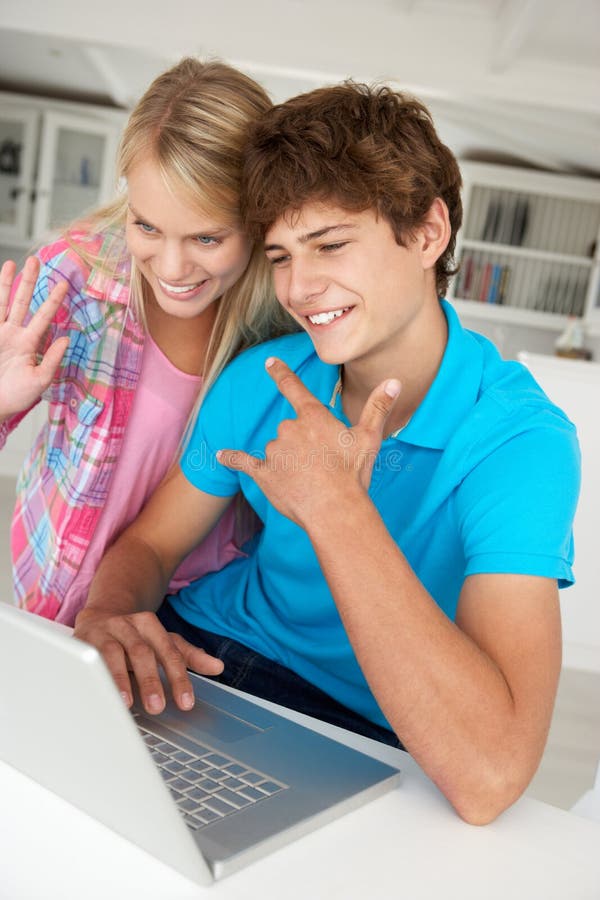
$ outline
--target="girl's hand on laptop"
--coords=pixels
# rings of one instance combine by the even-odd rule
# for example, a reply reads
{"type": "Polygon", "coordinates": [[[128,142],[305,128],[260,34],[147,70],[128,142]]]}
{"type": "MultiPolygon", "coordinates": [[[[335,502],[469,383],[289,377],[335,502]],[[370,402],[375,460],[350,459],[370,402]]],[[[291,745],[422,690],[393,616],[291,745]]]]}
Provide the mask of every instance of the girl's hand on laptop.
{"type": "Polygon", "coordinates": [[[150,715],[164,711],[166,701],[165,692],[159,674],[159,665],[164,670],[176,705],[183,710],[190,710],[194,704],[194,691],[187,672],[188,668],[202,675],[217,676],[223,671],[223,662],[191,644],[178,634],[167,632],[153,612],[141,612],[122,615],[87,607],[80,612],[76,620],[74,636],[96,647],[102,655],[127,707],[133,704],[133,693],[130,673],[134,676],[143,707],[150,715]]]}
{"type": "Polygon", "coordinates": [[[38,352],[45,335],[66,295],[68,285],[64,281],[54,287],[48,297],[35,313],[27,325],[23,324],[29,310],[40,267],[39,261],[34,257],[28,257],[11,305],[10,296],[16,273],[15,262],[6,261],[0,271],[0,421],[25,410],[35,403],[51,382],[69,343],[68,337],[62,337],[53,342],[39,361],[38,352]]]}

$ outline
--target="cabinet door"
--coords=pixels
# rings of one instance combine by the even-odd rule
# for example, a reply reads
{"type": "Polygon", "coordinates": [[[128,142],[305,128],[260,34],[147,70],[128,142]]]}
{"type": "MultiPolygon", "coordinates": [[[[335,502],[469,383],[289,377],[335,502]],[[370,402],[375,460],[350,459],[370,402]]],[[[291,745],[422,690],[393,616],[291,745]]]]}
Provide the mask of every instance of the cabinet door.
{"type": "Polygon", "coordinates": [[[31,209],[31,198],[39,116],[36,111],[3,103],[0,107],[0,238],[12,240],[23,240],[29,236],[31,209]]]}
{"type": "Polygon", "coordinates": [[[115,126],[90,118],[54,112],[44,112],[43,117],[33,231],[34,237],[43,237],[47,232],[59,229],[110,198],[113,190],[115,158],[118,136],[115,126]]]}

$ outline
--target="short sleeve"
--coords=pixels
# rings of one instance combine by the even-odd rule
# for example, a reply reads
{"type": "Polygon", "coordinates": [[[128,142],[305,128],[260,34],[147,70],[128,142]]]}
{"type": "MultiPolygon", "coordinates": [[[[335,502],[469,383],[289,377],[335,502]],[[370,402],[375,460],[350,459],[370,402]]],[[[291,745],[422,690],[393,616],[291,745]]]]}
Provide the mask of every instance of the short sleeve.
{"type": "Polygon", "coordinates": [[[574,428],[566,422],[556,429],[540,427],[518,434],[497,448],[479,463],[465,478],[457,491],[457,509],[463,540],[466,564],[465,574],[488,573],[528,574],[556,578],[561,588],[574,582],[572,567],[574,552],[572,528],[580,484],[580,454],[574,428]]]}
{"type": "Polygon", "coordinates": [[[197,488],[207,493],[218,496],[231,496],[238,492],[240,485],[238,473],[222,465],[215,456],[219,449],[238,449],[232,405],[232,391],[233,381],[231,367],[227,367],[221,374],[204,399],[194,425],[186,441],[180,462],[181,469],[186,478],[197,488]]]}

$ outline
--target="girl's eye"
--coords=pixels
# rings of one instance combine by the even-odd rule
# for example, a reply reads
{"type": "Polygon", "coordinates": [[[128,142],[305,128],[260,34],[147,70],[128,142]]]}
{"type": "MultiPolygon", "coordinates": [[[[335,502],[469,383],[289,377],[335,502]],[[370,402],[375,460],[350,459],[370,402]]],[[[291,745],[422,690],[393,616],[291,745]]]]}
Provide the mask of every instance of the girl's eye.
{"type": "Polygon", "coordinates": [[[214,236],[204,235],[198,235],[196,239],[201,245],[205,246],[209,246],[215,244],[219,244],[220,240],[214,236]]]}
{"type": "Polygon", "coordinates": [[[280,256],[278,257],[267,257],[268,260],[272,266],[280,265],[281,264],[288,260],[289,257],[285,256],[280,256]]]}
{"type": "Polygon", "coordinates": [[[136,220],[134,224],[140,228],[140,230],[147,234],[155,233],[153,232],[155,231],[154,227],[140,220],[136,220]]]}

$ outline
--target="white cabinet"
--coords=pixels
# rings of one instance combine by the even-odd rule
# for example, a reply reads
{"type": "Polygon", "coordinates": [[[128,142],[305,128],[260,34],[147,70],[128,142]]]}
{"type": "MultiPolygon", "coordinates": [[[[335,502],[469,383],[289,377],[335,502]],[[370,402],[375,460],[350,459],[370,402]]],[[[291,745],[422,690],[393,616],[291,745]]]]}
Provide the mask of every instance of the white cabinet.
{"type": "MultiPolygon", "coordinates": [[[[0,92],[0,263],[13,258],[20,267],[28,254],[75,218],[110,199],[114,190],[116,152],[121,131],[126,119],[125,111],[0,92]]],[[[0,455],[0,476],[14,476],[40,426],[46,407],[41,403],[13,433],[0,455]]]]}
{"type": "Polygon", "coordinates": [[[24,240],[28,237],[30,226],[31,195],[34,182],[34,169],[36,161],[38,114],[35,110],[24,108],[20,106],[0,103],[0,239],[24,240]]]}
{"type": "Polygon", "coordinates": [[[70,114],[49,111],[42,114],[41,141],[32,230],[34,235],[41,235],[50,230],[66,225],[83,212],[93,208],[110,198],[114,185],[114,164],[118,135],[113,125],[70,114]]]}
{"type": "Polygon", "coordinates": [[[464,212],[464,223],[457,241],[457,258],[461,264],[460,272],[453,280],[449,294],[460,312],[466,316],[518,325],[564,330],[568,316],[582,317],[590,333],[600,333],[599,263],[600,259],[600,181],[494,165],[462,163],[464,212]]]}
{"type": "Polygon", "coordinates": [[[20,262],[27,251],[82,214],[110,199],[114,189],[115,159],[120,133],[125,120],[125,112],[87,105],[40,99],[22,95],[0,94],[0,262],[8,258],[16,258],[20,262]]]}

